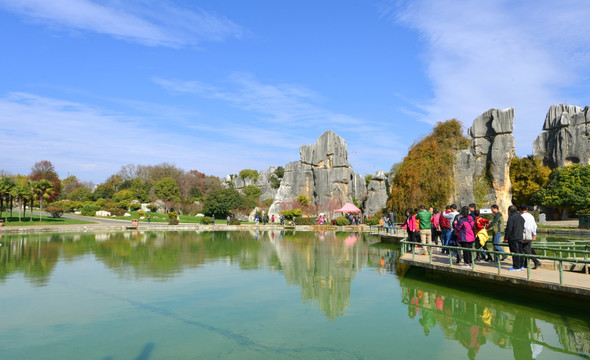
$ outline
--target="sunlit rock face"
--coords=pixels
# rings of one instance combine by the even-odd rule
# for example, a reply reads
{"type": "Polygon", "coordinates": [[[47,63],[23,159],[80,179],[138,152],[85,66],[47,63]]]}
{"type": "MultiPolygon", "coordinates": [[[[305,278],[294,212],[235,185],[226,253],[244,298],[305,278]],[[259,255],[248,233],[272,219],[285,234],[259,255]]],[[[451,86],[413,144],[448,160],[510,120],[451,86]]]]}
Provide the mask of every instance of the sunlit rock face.
{"type": "Polygon", "coordinates": [[[543,163],[551,168],[562,167],[566,165],[577,163],[584,165],[590,165],[590,106],[587,106],[583,109],[577,106],[560,104],[551,106],[546,116],[543,128],[544,132],[540,134],[534,142],[533,147],[533,154],[543,159],[543,163]]]}
{"type": "Polygon", "coordinates": [[[319,210],[329,203],[339,203],[352,202],[353,198],[363,202],[367,197],[367,190],[364,178],[360,175],[355,173],[351,165],[348,161],[348,152],[346,142],[339,136],[329,129],[318,138],[315,144],[300,146],[300,160],[289,163],[285,166],[284,176],[273,202],[269,210],[269,214],[277,214],[281,210],[281,203],[294,200],[301,195],[307,196],[312,204],[318,205],[319,210]]]}
{"type": "Polygon", "coordinates": [[[387,179],[383,171],[377,171],[373,176],[369,182],[367,189],[367,199],[365,203],[365,213],[372,215],[383,209],[385,206],[388,198],[387,189],[387,179]]]}
{"type": "Polygon", "coordinates": [[[510,161],[515,157],[515,143],[513,133],[514,108],[509,108],[504,110],[490,109],[476,118],[467,133],[473,138],[471,144],[467,149],[458,151],[454,167],[454,180],[455,190],[450,201],[462,206],[471,203],[475,203],[480,207],[488,207],[495,203],[504,211],[511,203],[511,186],[509,174],[510,161]]]}

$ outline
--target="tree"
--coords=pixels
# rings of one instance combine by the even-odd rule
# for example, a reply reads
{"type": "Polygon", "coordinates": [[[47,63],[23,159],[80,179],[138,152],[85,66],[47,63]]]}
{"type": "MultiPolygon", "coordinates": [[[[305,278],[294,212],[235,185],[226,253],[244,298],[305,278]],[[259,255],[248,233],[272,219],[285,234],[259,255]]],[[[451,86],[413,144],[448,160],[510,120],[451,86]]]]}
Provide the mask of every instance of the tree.
{"type": "Polygon", "coordinates": [[[84,186],[77,178],[76,176],[72,175],[64,179],[61,183],[62,189],[61,188],[60,198],[63,199],[67,199],[70,194],[74,191],[84,186]]]}
{"type": "Polygon", "coordinates": [[[42,219],[42,215],[43,203],[44,199],[48,199],[53,192],[53,184],[49,181],[45,179],[41,179],[40,181],[31,180],[31,187],[32,191],[40,201],[40,222],[42,219]]]}
{"type": "Polygon", "coordinates": [[[244,204],[244,198],[237,190],[231,189],[220,189],[218,190],[213,190],[206,196],[203,210],[204,214],[209,216],[214,215],[217,217],[225,217],[237,209],[243,208],[244,204]]]}
{"type": "Polygon", "coordinates": [[[531,197],[540,190],[546,187],[549,181],[549,176],[551,172],[550,168],[542,165],[542,159],[533,157],[534,156],[530,155],[522,158],[513,158],[510,165],[510,178],[512,186],[512,200],[513,204],[527,204],[531,203],[531,197]]]}
{"type": "Polygon", "coordinates": [[[90,190],[85,187],[80,187],[68,194],[68,200],[83,202],[92,200],[93,194],[90,190]]]}
{"type": "Polygon", "coordinates": [[[568,211],[575,212],[584,209],[590,208],[590,165],[573,164],[561,168],[557,168],[553,170],[549,178],[549,183],[547,189],[542,189],[533,196],[534,200],[542,205],[556,208],[562,212],[562,216],[567,214],[568,211]]]}
{"type": "Polygon", "coordinates": [[[0,217],[2,217],[2,211],[6,209],[7,204],[10,202],[12,208],[13,193],[12,195],[13,190],[16,185],[12,179],[8,177],[2,177],[0,180],[0,217]]]}
{"type": "Polygon", "coordinates": [[[255,182],[258,180],[259,174],[257,170],[247,169],[245,169],[240,171],[239,175],[242,180],[244,180],[247,178],[251,178],[255,182]]]}
{"type": "Polygon", "coordinates": [[[249,185],[245,187],[242,190],[246,197],[247,197],[256,201],[262,194],[262,190],[258,187],[254,185],[249,185]]]}
{"type": "Polygon", "coordinates": [[[274,172],[274,176],[275,175],[278,177],[276,178],[282,179],[284,176],[284,171],[285,171],[283,167],[282,166],[278,166],[274,172]]]}
{"type": "Polygon", "coordinates": [[[154,193],[158,198],[166,203],[168,208],[171,203],[180,201],[180,190],[176,182],[173,178],[169,177],[165,177],[157,182],[154,187],[154,193]]]}
{"type": "Polygon", "coordinates": [[[31,169],[31,172],[29,176],[30,180],[39,181],[44,179],[52,183],[52,188],[53,190],[49,198],[47,198],[48,201],[52,201],[57,200],[60,194],[61,187],[61,183],[58,175],[53,165],[50,161],[46,160],[42,160],[42,161],[35,163],[31,169]]]}
{"type": "Polygon", "coordinates": [[[26,200],[31,197],[31,192],[30,188],[26,185],[22,184],[24,185],[17,185],[14,189],[14,195],[17,200],[22,208],[22,213],[20,210],[19,213],[19,222],[21,222],[22,217],[26,216],[26,200]]]}
{"type": "Polygon", "coordinates": [[[446,203],[450,197],[454,185],[453,170],[457,150],[466,148],[469,144],[469,140],[463,136],[460,122],[454,119],[444,122],[440,122],[434,127],[433,132],[422,140],[413,144],[405,158],[396,170],[394,165],[391,170],[395,175],[392,181],[390,195],[388,201],[388,208],[400,214],[406,208],[420,204],[442,205],[446,203]]]}

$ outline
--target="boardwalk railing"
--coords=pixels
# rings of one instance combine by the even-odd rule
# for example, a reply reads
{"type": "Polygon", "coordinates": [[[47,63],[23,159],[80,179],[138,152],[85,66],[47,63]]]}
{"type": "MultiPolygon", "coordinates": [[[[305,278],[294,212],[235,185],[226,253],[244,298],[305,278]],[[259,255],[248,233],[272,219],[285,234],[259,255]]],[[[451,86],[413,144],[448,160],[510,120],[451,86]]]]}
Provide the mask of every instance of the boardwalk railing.
{"type": "MultiPolygon", "coordinates": [[[[450,250],[448,256],[449,262],[449,266],[453,266],[453,251],[468,251],[472,253],[487,254],[492,254],[500,256],[507,256],[507,255],[525,258],[527,262],[532,258],[554,261],[554,264],[558,264],[559,276],[559,281],[560,285],[563,285],[563,262],[566,262],[580,264],[585,264],[586,274],[588,274],[588,269],[590,262],[589,257],[590,251],[582,250],[567,250],[570,252],[580,253],[584,258],[575,258],[540,255],[533,255],[499,251],[478,249],[444,245],[428,244],[407,241],[407,240],[400,241],[401,247],[401,255],[411,251],[413,261],[415,258],[415,253],[416,245],[429,248],[428,254],[429,258],[429,264],[432,264],[433,249],[446,249],[450,250]]],[[[498,276],[501,272],[501,261],[497,261],[497,266],[498,276]]],[[[530,264],[527,264],[527,280],[530,280],[530,264]]],[[[476,262],[472,260],[471,269],[475,271],[476,262]]]]}

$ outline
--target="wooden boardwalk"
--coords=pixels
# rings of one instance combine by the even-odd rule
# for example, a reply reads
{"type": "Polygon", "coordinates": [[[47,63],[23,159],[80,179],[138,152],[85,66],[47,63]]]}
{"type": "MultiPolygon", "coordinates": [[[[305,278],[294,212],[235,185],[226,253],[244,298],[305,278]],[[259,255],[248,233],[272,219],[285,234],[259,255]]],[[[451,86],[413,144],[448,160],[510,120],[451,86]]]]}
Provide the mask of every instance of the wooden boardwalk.
{"type": "Polygon", "coordinates": [[[543,261],[543,267],[536,269],[530,269],[530,276],[527,280],[527,269],[519,271],[511,271],[507,269],[513,266],[510,258],[502,262],[500,272],[496,262],[475,262],[475,268],[463,268],[458,265],[449,265],[449,255],[440,254],[440,249],[433,249],[432,261],[428,255],[421,255],[421,249],[417,249],[416,254],[406,253],[399,258],[399,263],[423,268],[434,272],[438,271],[447,273],[454,276],[474,278],[521,288],[546,293],[561,294],[574,297],[590,298],[590,275],[583,273],[563,271],[563,284],[560,283],[560,272],[553,269],[553,261],[543,261]]]}

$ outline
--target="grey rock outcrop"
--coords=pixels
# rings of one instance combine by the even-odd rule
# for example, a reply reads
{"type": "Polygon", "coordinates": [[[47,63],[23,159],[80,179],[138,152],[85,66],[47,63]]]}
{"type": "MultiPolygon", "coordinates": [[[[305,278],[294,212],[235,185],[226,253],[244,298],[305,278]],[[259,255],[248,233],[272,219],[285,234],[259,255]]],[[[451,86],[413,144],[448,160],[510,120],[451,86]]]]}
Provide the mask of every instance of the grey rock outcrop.
{"type": "Polygon", "coordinates": [[[224,179],[225,184],[231,183],[235,189],[241,192],[243,188],[252,185],[256,186],[260,188],[262,192],[261,196],[259,198],[260,201],[264,201],[266,199],[274,199],[278,189],[273,189],[271,185],[272,183],[272,177],[277,175],[274,175],[275,171],[275,167],[271,167],[265,171],[260,171],[258,178],[256,181],[251,177],[247,177],[243,179],[239,176],[233,176],[227,175],[224,179]]]}
{"type": "Polygon", "coordinates": [[[511,186],[509,174],[510,161],[515,157],[515,143],[512,133],[513,129],[514,109],[509,108],[504,110],[490,109],[476,118],[468,132],[472,139],[472,143],[468,148],[457,153],[454,169],[455,176],[454,180],[455,188],[451,201],[459,205],[466,205],[473,202],[479,207],[488,207],[495,203],[502,209],[506,209],[512,202],[511,186]]]}
{"type": "Polygon", "coordinates": [[[367,189],[367,199],[365,203],[365,213],[372,215],[376,213],[384,208],[387,202],[388,197],[387,194],[387,180],[384,171],[377,171],[374,175],[369,182],[367,189]]]}
{"type": "Polygon", "coordinates": [[[543,159],[543,163],[551,168],[562,167],[569,164],[578,163],[585,165],[590,165],[590,105],[583,108],[576,106],[559,104],[551,106],[547,114],[543,127],[544,132],[539,135],[533,144],[533,155],[543,159]]]}
{"type": "Polygon", "coordinates": [[[367,191],[364,178],[360,175],[355,173],[348,161],[347,144],[342,138],[330,130],[320,136],[315,144],[300,146],[300,160],[286,164],[284,175],[273,202],[269,210],[269,214],[277,214],[281,210],[281,203],[295,200],[300,194],[308,197],[312,203],[321,207],[330,202],[352,202],[352,198],[364,201],[367,195],[367,191]]]}

